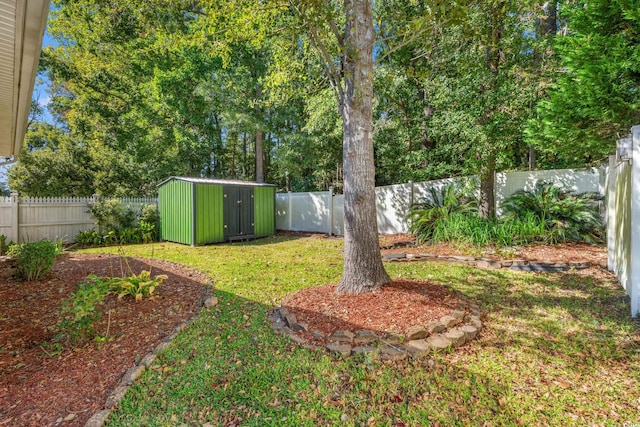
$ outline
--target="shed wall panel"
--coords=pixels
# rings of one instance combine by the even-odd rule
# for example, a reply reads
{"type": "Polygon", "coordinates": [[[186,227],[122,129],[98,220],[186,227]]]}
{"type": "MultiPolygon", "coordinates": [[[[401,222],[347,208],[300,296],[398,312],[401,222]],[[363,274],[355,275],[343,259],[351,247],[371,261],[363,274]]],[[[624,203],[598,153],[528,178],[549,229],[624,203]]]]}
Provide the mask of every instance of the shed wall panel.
{"type": "Polygon", "coordinates": [[[275,234],[275,187],[256,187],[254,191],[254,232],[256,237],[263,237],[275,234]]]}
{"type": "Polygon", "coordinates": [[[159,202],[161,223],[160,227],[161,235],[161,239],[186,244],[194,244],[193,239],[193,191],[191,183],[176,180],[167,183],[159,188],[159,202]]]}
{"type": "Polygon", "coordinates": [[[215,243],[224,241],[223,198],[223,189],[222,185],[218,185],[196,184],[196,245],[202,244],[215,243]]]}

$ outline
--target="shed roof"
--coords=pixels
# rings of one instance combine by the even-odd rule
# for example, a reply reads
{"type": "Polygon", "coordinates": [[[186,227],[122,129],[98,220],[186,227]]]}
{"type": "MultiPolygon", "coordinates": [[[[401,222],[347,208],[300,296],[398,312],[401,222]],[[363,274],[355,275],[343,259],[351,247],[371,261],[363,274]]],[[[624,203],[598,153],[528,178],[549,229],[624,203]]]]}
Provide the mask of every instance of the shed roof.
{"type": "Polygon", "coordinates": [[[36,73],[49,7],[49,0],[0,0],[0,157],[17,159],[25,135],[36,73]]]}
{"type": "Polygon", "coordinates": [[[231,180],[215,179],[195,177],[178,177],[174,176],[168,178],[161,182],[158,186],[159,187],[173,180],[185,181],[186,182],[201,184],[213,184],[230,185],[247,186],[276,187],[272,184],[260,183],[248,181],[236,180],[231,180]]]}

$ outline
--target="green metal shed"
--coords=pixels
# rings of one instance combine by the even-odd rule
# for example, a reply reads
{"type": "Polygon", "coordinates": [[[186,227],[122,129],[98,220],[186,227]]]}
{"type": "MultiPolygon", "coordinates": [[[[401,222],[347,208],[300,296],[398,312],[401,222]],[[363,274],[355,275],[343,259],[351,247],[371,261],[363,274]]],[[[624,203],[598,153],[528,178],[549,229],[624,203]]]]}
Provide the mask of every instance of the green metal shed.
{"type": "Polygon", "coordinates": [[[198,245],[263,237],[275,234],[275,185],[232,180],[179,177],[170,177],[158,185],[159,198],[160,232],[161,239],[185,244],[198,245]]]}

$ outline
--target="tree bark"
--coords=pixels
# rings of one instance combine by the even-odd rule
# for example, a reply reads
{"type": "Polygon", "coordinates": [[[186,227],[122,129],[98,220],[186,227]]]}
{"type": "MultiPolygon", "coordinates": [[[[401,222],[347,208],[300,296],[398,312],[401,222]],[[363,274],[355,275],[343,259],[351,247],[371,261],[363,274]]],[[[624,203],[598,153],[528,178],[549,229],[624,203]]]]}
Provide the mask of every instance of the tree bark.
{"type": "Polygon", "coordinates": [[[361,293],[374,290],[391,281],[383,265],[378,241],[375,189],[375,178],[372,131],[373,69],[373,48],[375,34],[372,15],[372,4],[370,0],[345,0],[344,5],[346,20],[344,43],[344,91],[340,100],[340,106],[343,122],[343,165],[344,187],[344,267],[343,276],[337,290],[344,293],[361,293]]]}
{"type": "Polygon", "coordinates": [[[491,154],[485,159],[486,161],[481,168],[480,177],[480,194],[478,208],[478,215],[483,218],[491,219],[495,218],[495,162],[496,160],[495,155],[491,154]]]}
{"type": "MultiPolygon", "coordinates": [[[[258,129],[255,136],[255,170],[256,182],[260,183],[264,183],[264,152],[263,148],[264,134],[264,130],[258,129]]],[[[260,101],[262,94],[262,90],[260,86],[256,90],[256,99],[260,101]]],[[[260,109],[260,119],[262,119],[262,109],[260,109]]]]}

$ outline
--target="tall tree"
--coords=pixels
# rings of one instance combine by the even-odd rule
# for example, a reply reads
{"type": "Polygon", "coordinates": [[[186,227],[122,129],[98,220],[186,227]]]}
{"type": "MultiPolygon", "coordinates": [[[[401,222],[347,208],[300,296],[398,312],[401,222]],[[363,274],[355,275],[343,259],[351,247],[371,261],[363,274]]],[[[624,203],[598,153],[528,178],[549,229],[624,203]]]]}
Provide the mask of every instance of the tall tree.
{"type": "Polygon", "coordinates": [[[391,281],[383,265],[379,247],[375,199],[375,172],[374,168],[372,112],[374,68],[373,51],[376,35],[373,22],[373,3],[369,0],[344,0],[341,10],[330,2],[321,3],[319,8],[314,8],[315,2],[297,4],[310,38],[322,60],[338,103],[343,125],[344,241],[344,265],[343,276],[337,292],[360,293],[374,290],[391,281]],[[336,48],[338,54],[332,53],[332,47],[336,48]],[[340,23],[339,16],[345,20],[340,23]]]}
{"type": "Polygon", "coordinates": [[[585,2],[569,3],[560,8],[560,18],[568,22],[566,30],[556,37],[554,47],[559,59],[559,71],[547,99],[540,102],[537,111],[539,118],[528,122],[527,137],[536,146],[538,151],[559,159],[566,165],[573,166],[595,163],[600,164],[615,149],[613,144],[617,137],[626,134],[631,126],[640,121],[640,11],[640,0],[592,0],[585,2]]]}

